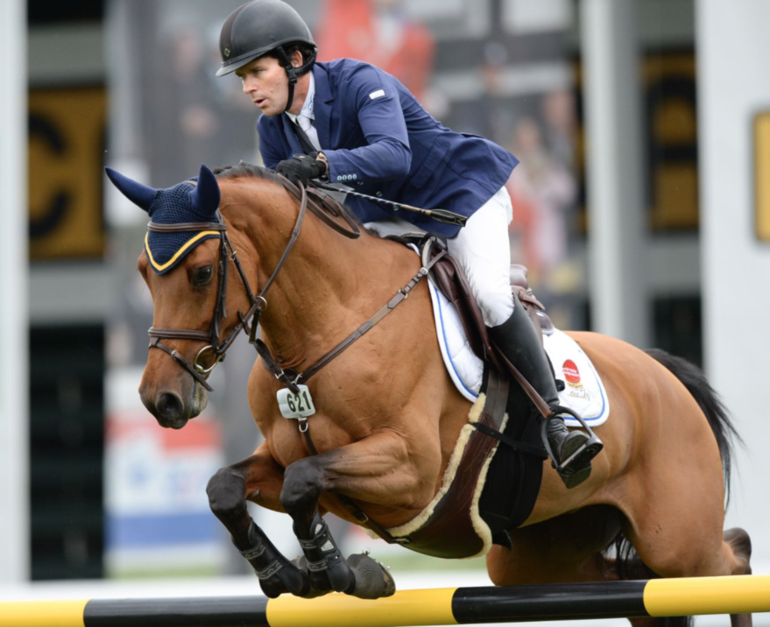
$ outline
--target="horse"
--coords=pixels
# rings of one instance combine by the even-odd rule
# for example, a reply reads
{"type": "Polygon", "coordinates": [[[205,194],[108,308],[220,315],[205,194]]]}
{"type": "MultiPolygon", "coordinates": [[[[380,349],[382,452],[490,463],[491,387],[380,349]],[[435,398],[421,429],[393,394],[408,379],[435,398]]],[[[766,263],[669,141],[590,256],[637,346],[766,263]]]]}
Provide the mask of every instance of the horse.
{"type": "MultiPolygon", "coordinates": [[[[184,244],[169,262],[160,265],[147,244],[137,264],[154,304],[150,349],[139,390],[142,401],[162,427],[180,429],[206,407],[207,376],[242,329],[255,339],[258,316],[262,348],[247,385],[251,412],[264,440],[250,457],[216,472],[207,488],[211,509],[227,528],[237,549],[251,562],[267,597],[287,593],[309,597],[335,590],[368,599],[391,595],[396,587],[388,571],[367,555],[342,556],[323,518],[327,512],[361,526],[393,532],[415,520],[437,496],[473,407],[451,382],[438,349],[430,298],[420,258],[405,246],[362,230],[342,209],[331,217],[308,194],[269,170],[243,164],[210,171],[203,165],[198,177],[159,191],[107,169],[113,184],[153,217],[163,203],[186,201],[204,222],[161,224],[154,217],[148,233],[181,233],[196,245],[184,244]],[[289,515],[304,555],[292,561],[281,555],[247,513],[246,501],[289,515]],[[304,388],[311,394],[315,414],[286,419],[278,406],[282,394],[299,392],[296,375],[318,366],[304,388]],[[403,296],[376,325],[364,323],[397,293],[403,296]],[[305,218],[308,202],[316,208],[305,218]]],[[[750,574],[751,544],[744,529],[723,530],[734,427],[716,394],[697,367],[662,351],[645,351],[598,332],[568,332],[590,358],[603,381],[612,407],[612,418],[596,429],[605,445],[586,481],[569,491],[552,468],[544,462],[539,494],[526,520],[508,531],[509,543],[485,544],[487,570],[494,585],[607,581],[633,577],[682,577],[750,574]]],[[[733,626],[751,625],[751,615],[735,615],[733,626]]],[[[632,619],[633,624],[658,624],[659,619],[632,619]]]]}

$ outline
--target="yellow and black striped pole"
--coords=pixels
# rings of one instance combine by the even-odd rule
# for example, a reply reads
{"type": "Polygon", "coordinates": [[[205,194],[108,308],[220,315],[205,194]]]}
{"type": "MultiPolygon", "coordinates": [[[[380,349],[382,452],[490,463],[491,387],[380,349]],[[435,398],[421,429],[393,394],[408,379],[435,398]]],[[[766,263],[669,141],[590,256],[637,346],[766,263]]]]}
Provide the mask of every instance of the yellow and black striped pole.
{"type": "Polygon", "coordinates": [[[237,625],[247,627],[395,627],[406,625],[437,625],[637,617],[653,617],[770,612],[770,574],[727,577],[665,579],[642,581],[413,590],[402,591],[389,598],[369,601],[339,594],[308,600],[287,596],[271,600],[259,596],[156,599],[0,602],[0,627],[217,627],[237,625]]]}

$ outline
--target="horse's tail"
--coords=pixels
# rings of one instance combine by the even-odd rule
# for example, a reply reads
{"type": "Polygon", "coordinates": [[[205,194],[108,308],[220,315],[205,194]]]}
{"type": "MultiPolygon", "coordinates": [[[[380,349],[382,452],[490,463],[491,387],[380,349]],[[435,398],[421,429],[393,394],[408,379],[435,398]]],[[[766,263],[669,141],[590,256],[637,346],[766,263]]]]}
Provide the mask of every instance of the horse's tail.
{"type": "MultiPolygon", "coordinates": [[[[734,441],[742,442],[721,400],[700,369],[686,360],[668,353],[660,349],[648,349],[646,352],[678,378],[694,398],[705,415],[717,441],[723,468],[726,503],[729,498],[729,488],[732,465],[732,449],[734,441]]],[[[631,544],[621,532],[615,539],[607,553],[614,558],[615,569],[620,579],[649,579],[658,577],[639,557],[631,544]]],[[[677,627],[692,624],[691,617],[665,618],[658,624],[672,627],[677,627]]]]}

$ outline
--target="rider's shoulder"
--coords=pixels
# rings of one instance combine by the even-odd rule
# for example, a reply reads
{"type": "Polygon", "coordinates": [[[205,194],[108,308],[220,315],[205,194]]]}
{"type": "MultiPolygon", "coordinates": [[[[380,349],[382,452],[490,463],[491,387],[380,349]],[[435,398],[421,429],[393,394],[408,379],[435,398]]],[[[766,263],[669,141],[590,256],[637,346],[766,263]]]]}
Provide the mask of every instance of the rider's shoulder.
{"type": "Polygon", "coordinates": [[[366,80],[376,76],[384,76],[388,74],[376,66],[366,62],[350,58],[341,58],[326,62],[319,62],[315,64],[330,75],[335,77],[338,83],[349,80],[366,80]]]}
{"type": "Polygon", "coordinates": [[[329,82],[333,86],[332,90],[342,96],[344,100],[351,98],[355,100],[372,93],[379,94],[378,90],[387,89],[393,85],[393,77],[376,66],[359,60],[348,58],[340,58],[332,61],[316,63],[320,70],[327,72],[329,82]]]}

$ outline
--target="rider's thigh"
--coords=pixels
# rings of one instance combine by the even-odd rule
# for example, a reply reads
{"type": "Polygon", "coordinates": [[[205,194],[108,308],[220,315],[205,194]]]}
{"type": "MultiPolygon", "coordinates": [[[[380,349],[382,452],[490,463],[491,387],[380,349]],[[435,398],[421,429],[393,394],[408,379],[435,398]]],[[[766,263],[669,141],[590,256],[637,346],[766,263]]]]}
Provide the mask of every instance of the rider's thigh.
{"type": "Polygon", "coordinates": [[[508,235],[508,226],[511,214],[510,199],[505,188],[503,188],[470,217],[466,224],[455,237],[448,240],[448,252],[462,264],[473,294],[482,310],[485,322],[489,326],[496,326],[506,321],[513,311],[513,302],[510,286],[510,245],[508,235]]]}

